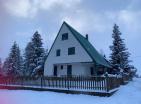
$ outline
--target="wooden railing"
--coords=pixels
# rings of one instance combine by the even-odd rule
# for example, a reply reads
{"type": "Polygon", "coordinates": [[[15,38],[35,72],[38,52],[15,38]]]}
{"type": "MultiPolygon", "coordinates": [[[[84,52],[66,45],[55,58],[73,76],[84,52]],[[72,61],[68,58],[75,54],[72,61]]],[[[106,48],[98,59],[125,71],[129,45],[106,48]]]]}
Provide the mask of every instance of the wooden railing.
{"type": "Polygon", "coordinates": [[[121,82],[121,78],[113,77],[99,77],[97,76],[93,77],[77,76],[71,76],[69,77],[66,76],[62,77],[42,77],[38,78],[28,77],[1,77],[0,80],[0,84],[3,85],[9,85],[26,86],[37,87],[51,89],[55,89],[76,90],[84,90],[97,91],[101,91],[108,92],[114,89],[119,87],[122,81],[121,82]]]}

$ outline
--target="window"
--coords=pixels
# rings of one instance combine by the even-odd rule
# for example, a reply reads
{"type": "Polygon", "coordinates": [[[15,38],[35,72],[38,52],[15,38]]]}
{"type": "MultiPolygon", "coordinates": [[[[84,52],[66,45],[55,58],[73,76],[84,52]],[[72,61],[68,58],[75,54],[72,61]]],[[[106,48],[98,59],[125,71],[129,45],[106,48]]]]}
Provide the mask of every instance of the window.
{"type": "Polygon", "coordinates": [[[57,49],[56,52],[56,56],[60,56],[60,49],[57,49]]]}
{"type": "Polygon", "coordinates": [[[95,75],[94,74],[94,70],[93,67],[90,68],[91,76],[95,75]]]}
{"type": "Polygon", "coordinates": [[[68,48],[68,55],[74,55],[75,53],[75,47],[70,47],[72,48],[68,48]]]}
{"type": "Polygon", "coordinates": [[[64,33],[63,35],[62,33],[62,40],[68,40],[68,33],[64,33]]]}
{"type": "Polygon", "coordinates": [[[104,73],[104,69],[103,68],[99,68],[98,72],[96,73],[99,75],[105,74],[104,73]]]}
{"type": "Polygon", "coordinates": [[[61,65],[61,69],[63,69],[63,65],[61,65]]]}

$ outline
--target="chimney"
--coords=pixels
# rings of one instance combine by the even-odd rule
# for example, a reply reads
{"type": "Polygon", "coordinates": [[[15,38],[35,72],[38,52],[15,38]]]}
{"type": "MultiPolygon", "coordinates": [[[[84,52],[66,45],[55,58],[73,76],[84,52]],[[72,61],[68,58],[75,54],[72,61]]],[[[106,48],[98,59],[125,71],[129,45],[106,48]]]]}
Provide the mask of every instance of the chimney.
{"type": "Polygon", "coordinates": [[[88,35],[87,33],[85,38],[86,38],[87,41],[88,39],[88,35]]]}

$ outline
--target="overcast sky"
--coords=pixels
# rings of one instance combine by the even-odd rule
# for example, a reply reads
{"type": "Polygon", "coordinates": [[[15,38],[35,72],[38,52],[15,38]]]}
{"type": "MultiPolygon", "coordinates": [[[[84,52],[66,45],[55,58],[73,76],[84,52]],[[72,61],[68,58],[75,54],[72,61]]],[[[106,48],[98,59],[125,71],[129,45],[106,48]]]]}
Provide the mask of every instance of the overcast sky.
{"type": "Polygon", "coordinates": [[[36,29],[42,36],[45,48],[50,48],[57,33],[63,21],[67,22],[82,34],[89,34],[89,40],[95,47],[98,51],[102,50],[108,57],[110,53],[109,46],[112,42],[112,38],[111,38],[113,26],[115,23],[119,26],[122,33],[122,38],[124,38],[127,46],[131,54],[130,60],[133,60],[133,64],[138,68],[140,74],[141,72],[141,66],[140,62],[141,58],[141,45],[140,47],[141,41],[141,0],[0,0],[0,57],[4,60],[8,56],[9,50],[15,40],[20,46],[21,50],[25,50],[24,49],[26,45],[30,40],[36,29]]]}

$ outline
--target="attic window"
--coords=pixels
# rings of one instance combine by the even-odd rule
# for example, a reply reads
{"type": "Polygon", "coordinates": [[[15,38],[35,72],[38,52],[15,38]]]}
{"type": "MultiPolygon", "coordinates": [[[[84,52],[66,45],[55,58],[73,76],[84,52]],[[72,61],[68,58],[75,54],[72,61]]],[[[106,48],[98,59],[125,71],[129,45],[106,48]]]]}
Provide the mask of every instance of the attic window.
{"type": "Polygon", "coordinates": [[[68,40],[68,33],[64,33],[63,35],[62,33],[62,40],[68,40]]]}
{"type": "Polygon", "coordinates": [[[75,47],[72,47],[68,48],[68,55],[74,55],[75,53],[75,47]]]}

